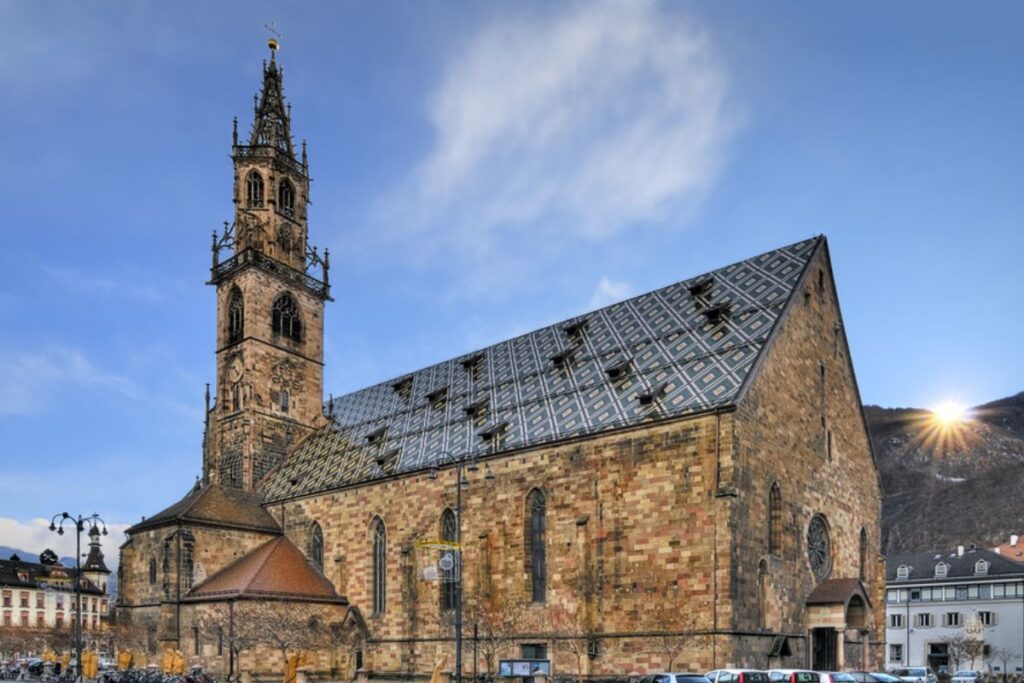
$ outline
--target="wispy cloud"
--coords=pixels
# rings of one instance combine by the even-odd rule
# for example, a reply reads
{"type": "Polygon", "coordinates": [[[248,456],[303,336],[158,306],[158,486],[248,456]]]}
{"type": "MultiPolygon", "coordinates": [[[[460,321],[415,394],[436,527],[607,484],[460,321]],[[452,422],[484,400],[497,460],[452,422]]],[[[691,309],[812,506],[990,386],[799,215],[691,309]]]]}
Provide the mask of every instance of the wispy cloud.
{"type": "Polygon", "coordinates": [[[589,302],[590,308],[594,309],[603,307],[623,300],[632,295],[632,289],[628,283],[618,281],[614,281],[606,277],[601,277],[589,302]]]}
{"type": "Polygon", "coordinates": [[[728,77],[709,36],[684,16],[651,2],[629,3],[583,3],[559,10],[557,15],[500,16],[482,29],[450,62],[427,107],[435,132],[435,145],[405,184],[382,204],[381,217],[394,241],[422,260],[447,252],[452,266],[476,278],[527,262],[560,257],[578,240],[601,240],[638,224],[679,223],[708,190],[722,168],[737,121],[727,110],[728,77]]]}
{"type": "Polygon", "coordinates": [[[16,350],[0,348],[0,366],[5,369],[0,375],[0,415],[30,415],[42,411],[56,391],[62,387],[74,386],[106,391],[131,398],[138,395],[137,387],[131,380],[98,367],[81,351],[73,348],[51,345],[35,350],[16,350]]]}
{"type": "Polygon", "coordinates": [[[116,278],[65,266],[40,265],[41,268],[48,278],[75,294],[86,296],[114,297],[152,302],[161,301],[164,297],[165,289],[151,282],[151,278],[144,277],[141,273],[116,278]]]}
{"type": "MultiPolygon", "coordinates": [[[[76,541],[74,535],[70,533],[60,535],[49,530],[50,519],[35,518],[24,522],[9,517],[0,517],[0,544],[27,552],[38,554],[47,549],[51,549],[60,557],[74,557],[76,541]]],[[[123,523],[108,523],[106,527],[109,534],[101,539],[101,545],[108,568],[115,572],[119,559],[117,550],[125,539],[125,530],[131,525],[123,523]]],[[[88,538],[82,537],[83,553],[87,548],[88,538]]]]}

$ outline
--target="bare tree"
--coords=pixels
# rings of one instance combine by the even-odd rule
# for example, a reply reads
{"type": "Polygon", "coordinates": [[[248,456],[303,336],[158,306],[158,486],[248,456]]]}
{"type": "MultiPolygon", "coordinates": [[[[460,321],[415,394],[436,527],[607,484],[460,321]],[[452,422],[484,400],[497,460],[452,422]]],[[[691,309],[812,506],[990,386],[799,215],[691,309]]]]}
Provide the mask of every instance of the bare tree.
{"type": "Polygon", "coordinates": [[[260,643],[256,630],[245,626],[235,627],[232,620],[231,607],[215,612],[203,614],[199,619],[201,632],[217,634],[229,652],[229,669],[227,673],[227,681],[237,680],[238,675],[237,667],[242,652],[249,650],[260,643]]]}
{"type": "Polygon", "coordinates": [[[355,678],[357,671],[354,665],[360,653],[365,653],[369,646],[369,632],[362,618],[355,608],[350,608],[342,620],[333,622],[327,625],[325,635],[327,643],[332,647],[332,669],[336,669],[333,654],[339,651],[347,655],[349,671],[345,674],[350,680],[355,678]]]}
{"type": "Polygon", "coordinates": [[[327,642],[327,627],[324,621],[324,610],[317,605],[272,601],[239,602],[235,607],[234,630],[238,637],[258,645],[264,645],[277,650],[281,655],[286,683],[293,683],[295,676],[293,668],[289,666],[289,656],[304,651],[313,650],[327,642]]]}
{"type": "Polygon", "coordinates": [[[1007,647],[995,647],[990,650],[988,657],[990,668],[992,662],[996,662],[1000,664],[1001,678],[1005,682],[1008,676],[1008,667],[1009,663],[1014,657],[1015,653],[1007,647]]]}
{"type": "Polygon", "coordinates": [[[573,656],[576,662],[576,673],[578,683],[583,683],[584,663],[589,655],[596,650],[596,641],[591,619],[587,610],[583,604],[579,603],[575,610],[559,605],[549,609],[548,627],[551,631],[553,648],[557,651],[565,652],[573,656]]]}
{"type": "Polygon", "coordinates": [[[464,623],[476,625],[477,642],[480,653],[484,660],[487,674],[494,674],[497,656],[515,643],[516,635],[523,631],[526,617],[526,605],[508,593],[503,592],[480,596],[473,596],[468,599],[465,606],[464,623]]]}
{"type": "Polygon", "coordinates": [[[645,606],[642,618],[644,629],[650,633],[645,638],[645,642],[650,652],[665,658],[665,671],[672,671],[676,660],[686,652],[699,650],[710,645],[710,636],[704,631],[700,630],[697,615],[704,613],[699,606],[676,599],[679,590],[674,588],[652,597],[651,601],[645,606]]]}
{"type": "Polygon", "coordinates": [[[954,670],[959,670],[963,663],[970,662],[972,665],[983,652],[984,645],[982,640],[971,639],[967,638],[962,632],[956,635],[944,638],[940,642],[946,644],[950,662],[953,664],[954,670]]]}

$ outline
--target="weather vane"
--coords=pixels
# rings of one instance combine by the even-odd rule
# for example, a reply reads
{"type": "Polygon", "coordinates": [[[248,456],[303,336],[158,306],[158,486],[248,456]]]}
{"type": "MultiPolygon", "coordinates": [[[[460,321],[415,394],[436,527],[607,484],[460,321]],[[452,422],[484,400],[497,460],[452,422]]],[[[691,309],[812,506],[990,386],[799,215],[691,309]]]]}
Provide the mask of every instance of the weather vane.
{"type": "Polygon", "coordinates": [[[271,50],[276,52],[279,48],[279,44],[278,40],[282,37],[276,28],[276,22],[270,22],[269,24],[265,24],[265,28],[273,35],[268,40],[268,45],[271,50]]]}

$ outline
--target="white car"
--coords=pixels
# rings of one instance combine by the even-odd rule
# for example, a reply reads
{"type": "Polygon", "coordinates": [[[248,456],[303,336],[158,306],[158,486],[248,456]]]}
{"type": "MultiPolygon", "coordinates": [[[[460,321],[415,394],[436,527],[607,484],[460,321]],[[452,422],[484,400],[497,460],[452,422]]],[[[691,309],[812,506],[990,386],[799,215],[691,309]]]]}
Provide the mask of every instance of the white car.
{"type": "Polygon", "coordinates": [[[892,673],[906,683],[937,683],[937,676],[926,667],[911,667],[897,669],[892,673]]]}
{"type": "Polygon", "coordinates": [[[978,683],[981,678],[981,673],[977,671],[967,670],[963,670],[955,672],[951,679],[951,683],[978,683]]]}
{"type": "Polygon", "coordinates": [[[815,671],[794,669],[773,669],[768,672],[770,683],[820,683],[822,675],[815,671]]]}
{"type": "Polygon", "coordinates": [[[821,675],[821,683],[858,683],[852,674],[844,672],[823,672],[821,675]]]}
{"type": "Polygon", "coordinates": [[[716,670],[706,673],[705,676],[711,683],[769,683],[768,675],[765,671],[752,669],[723,669],[721,670],[716,670]]]}

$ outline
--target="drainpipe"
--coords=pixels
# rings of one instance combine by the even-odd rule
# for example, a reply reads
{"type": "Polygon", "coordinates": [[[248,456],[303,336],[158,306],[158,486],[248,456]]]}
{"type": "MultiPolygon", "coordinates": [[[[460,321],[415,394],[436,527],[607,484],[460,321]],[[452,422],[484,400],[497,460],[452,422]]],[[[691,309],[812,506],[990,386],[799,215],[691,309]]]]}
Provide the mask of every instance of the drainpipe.
{"type": "Polygon", "coordinates": [[[718,528],[717,501],[721,473],[720,452],[721,414],[716,411],[715,416],[715,428],[716,432],[715,447],[715,478],[714,483],[715,489],[712,493],[713,545],[712,557],[713,561],[712,576],[712,597],[713,601],[712,610],[712,669],[717,669],[718,601],[718,559],[717,532],[718,528]]]}

